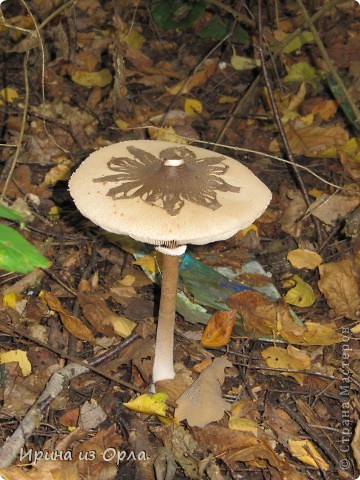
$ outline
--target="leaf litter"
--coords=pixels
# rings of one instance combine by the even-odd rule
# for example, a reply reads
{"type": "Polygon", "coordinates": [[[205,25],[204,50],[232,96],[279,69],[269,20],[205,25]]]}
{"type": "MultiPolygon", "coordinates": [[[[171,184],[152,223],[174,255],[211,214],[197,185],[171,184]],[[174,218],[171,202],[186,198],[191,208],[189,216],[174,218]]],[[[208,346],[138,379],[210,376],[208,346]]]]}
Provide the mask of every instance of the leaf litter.
{"type": "Polygon", "coordinates": [[[313,34],[295,5],[283,1],[272,23],[263,15],[267,44],[276,57],[273,90],[290,147],[298,163],[308,200],[283,163],[253,154],[246,158],[231,150],[271,188],[274,198],[266,213],[249,229],[226,241],[202,247],[190,247],[181,267],[175,347],[175,380],[164,384],[156,395],[149,392],[158,306],[161,262],[145,245],[103,234],[77,213],[67,194],[67,180],[74,169],[93,149],[130,138],[162,139],[187,144],[189,138],[284,155],[284,149],[270,111],[269,92],[255,85],[261,61],[250,40],[257,44],[258,32],[246,10],[236,11],[234,3],[181,1],[165,2],[150,8],[143,2],[101,3],[97,0],[61,3],[34,0],[20,3],[3,1],[0,38],[4,59],[0,98],[2,124],[0,192],[7,208],[22,202],[27,221],[0,212],[2,249],[9,251],[9,227],[31,244],[41,263],[13,255],[11,265],[1,258],[1,409],[3,446],[0,450],[0,474],[2,478],[168,478],[252,479],[299,480],[325,475],[329,478],[356,478],[359,474],[359,277],[359,130],[352,104],[359,99],[358,33],[356,26],[360,13],[356,2],[340,2],[337,9],[319,2],[320,23],[313,21],[336,70],[344,80],[346,91],[335,84],[313,34]],[[65,373],[67,364],[73,369],[66,385],[56,385],[56,393],[37,404],[55,374],[65,373]],[[95,361],[101,359],[100,371],[92,371],[75,361],[95,361]],[[241,270],[242,265],[253,265],[254,254],[262,270],[241,270]],[[113,347],[123,345],[116,357],[111,356],[113,347]],[[314,216],[321,225],[320,237],[316,231],[314,216]],[[288,40],[279,57],[277,48],[288,40]],[[19,461],[21,452],[29,455],[19,461]]]}

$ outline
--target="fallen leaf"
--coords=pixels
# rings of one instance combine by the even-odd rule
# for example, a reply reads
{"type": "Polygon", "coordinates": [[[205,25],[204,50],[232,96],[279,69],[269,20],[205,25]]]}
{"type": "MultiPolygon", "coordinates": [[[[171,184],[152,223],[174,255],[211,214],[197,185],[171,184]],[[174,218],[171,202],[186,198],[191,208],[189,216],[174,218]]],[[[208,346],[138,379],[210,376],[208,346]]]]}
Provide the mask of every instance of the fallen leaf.
{"type": "Polygon", "coordinates": [[[18,92],[14,89],[10,87],[7,87],[0,90],[0,105],[6,104],[8,103],[12,103],[19,97],[18,92]]]}
{"type": "Polygon", "coordinates": [[[320,279],[318,282],[319,289],[324,295],[329,306],[334,309],[337,315],[350,318],[354,318],[359,314],[360,308],[360,298],[358,282],[353,263],[348,259],[344,259],[338,262],[330,262],[319,266],[320,279]]]}
{"type": "MultiPolygon", "coordinates": [[[[39,460],[29,471],[29,468],[25,469],[19,466],[15,466],[5,469],[0,469],[0,477],[4,480],[59,480],[81,480],[76,466],[72,462],[61,460],[39,460]]],[[[48,452],[49,456],[50,452],[48,452]]]]}
{"type": "Polygon", "coordinates": [[[228,423],[228,425],[229,429],[234,430],[246,432],[249,432],[255,435],[257,435],[259,430],[261,430],[261,427],[254,421],[250,419],[244,418],[239,418],[234,416],[230,416],[228,423]]]}
{"type": "Polygon", "coordinates": [[[41,295],[44,299],[51,310],[53,310],[58,313],[63,324],[66,329],[75,337],[90,343],[96,343],[95,339],[90,329],[83,324],[80,319],[72,315],[64,308],[59,300],[55,296],[48,292],[43,291],[41,295]]]}
{"type": "Polygon", "coordinates": [[[202,103],[199,101],[195,99],[186,99],[184,105],[184,110],[186,114],[191,115],[196,115],[201,113],[203,109],[202,103]]]}
{"type": "MultiPolygon", "coordinates": [[[[311,365],[311,360],[309,356],[306,352],[289,345],[287,349],[278,347],[269,347],[263,350],[261,354],[268,366],[272,368],[296,370],[308,370],[311,365]]],[[[303,385],[306,375],[302,373],[290,372],[280,372],[281,375],[293,377],[300,385],[303,385]]]]}
{"type": "MultiPolygon", "coordinates": [[[[315,157],[323,151],[331,147],[344,145],[349,140],[349,136],[347,131],[341,127],[336,126],[322,127],[317,126],[301,127],[294,127],[291,123],[287,123],[284,128],[291,150],[294,155],[302,155],[315,157]]],[[[272,152],[277,152],[281,150],[276,139],[270,143],[269,150],[272,152]]]]}
{"type": "Polygon", "coordinates": [[[261,66],[261,61],[258,59],[241,56],[237,55],[234,47],[232,47],[233,51],[230,61],[231,64],[234,69],[240,71],[246,70],[250,70],[258,67],[261,66]]]}
{"type": "Polygon", "coordinates": [[[11,362],[18,362],[19,366],[24,377],[30,375],[32,366],[28,359],[26,351],[21,350],[17,349],[18,350],[12,350],[0,353],[0,364],[3,364],[11,362]]]}
{"type": "Polygon", "coordinates": [[[242,318],[244,329],[251,334],[263,334],[273,336],[276,332],[276,321],[279,310],[279,305],[257,292],[251,291],[244,291],[231,296],[227,300],[227,304],[232,308],[236,309],[240,314],[242,318]]]}
{"type": "Polygon", "coordinates": [[[307,209],[307,206],[302,194],[299,190],[291,189],[281,186],[280,189],[280,197],[282,216],[280,220],[281,226],[281,230],[296,238],[301,235],[303,228],[303,217],[307,209]]]}
{"type": "Polygon", "coordinates": [[[148,415],[155,415],[163,419],[167,418],[171,418],[169,406],[166,403],[168,396],[166,393],[160,392],[161,393],[149,394],[143,394],[132,400],[122,404],[131,410],[148,415]]]}
{"type": "Polygon", "coordinates": [[[323,470],[328,470],[329,466],[327,462],[323,459],[314,446],[309,440],[295,440],[289,439],[288,443],[289,449],[293,456],[302,462],[313,467],[323,470]]]}
{"type": "Polygon", "coordinates": [[[213,314],[205,328],[201,338],[201,343],[206,347],[215,348],[219,348],[227,344],[230,340],[233,327],[236,320],[236,316],[237,312],[235,309],[230,311],[219,311],[213,314]]]}
{"type": "Polygon", "coordinates": [[[174,96],[179,95],[183,95],[188,93],[195,87],[201,86],[207,81],[208,77],[215,73],[217,67],[218,61],[209,59],[209,60],[205,62],[204,61],[205,65],[203,69],[194,73],[191,77],[182,80],[177,84],[170,87],[166,87],[166,89],[169,94],[174,96]]]}
{"type": "Polygon", "coordinates": [[[112,82],[112,76],[110,70],[105,68],[97,72],[89,72],[81,70],[76,70],[72,72],[71,76],[71,80],[75,83],[82,86],[87,87],[104,87],[108,85],[112,82]]]}
{"type": "Polygon", "coordinates": [[[342,193],[338,193],[334,195],[330,195],[324,194],[317,198],[309,207],[307,213],[311,214],[319,219],[324,223],[328,225],[335,226],[338,222],[340,220],[345,218],[360,205],[360,197],[359,193],[351,195],[345,191],[342,193]]]}
{"type": "Polygon", "coordinates": [[[107,336],[112,336],[116,333],[124,338],[128,336],[137,324],[128,319],[113,312],[107,305],[104,299],[96,295],[86,294],[78,292],[78,296],[79,302],[85,317],[92,326],[99,332],[107,336]]]}
{"type": "Polygon", "coordinates": [[[305,249],[295,249],[288,252],[287,256],[287,260],[291,263],[292,266],[298,269],[306,268],[307,269],[314,269],[318,267],[323,261],[321,256],[317,253],[313,251],[305,249]]]}
{"type": "Polygon", "coordinates": [[[223,416],[225,411],[230,409],[230,405],[222,398],[221,391],[221,387],[225,378],[225,368],[233,366],[225,357],[214,359],[213,363],[201,373],[197,380],[176,400],[178,406],[175,410],[175,417],[180,421],[186,419],[190,426],[194,426],[203,427],[212,422],[220,420],[223,416]]]}
{"type": "Polygon", "coordinates": [[[283,288],[287,288],[288,286],[292,286],[288,292],[282,297],[288,304],[300,307],[308,307],[314,304],[317,298],[311,286],[300,277],[294,273],[289,280],[288,278],[283,284],[283,288]]]}

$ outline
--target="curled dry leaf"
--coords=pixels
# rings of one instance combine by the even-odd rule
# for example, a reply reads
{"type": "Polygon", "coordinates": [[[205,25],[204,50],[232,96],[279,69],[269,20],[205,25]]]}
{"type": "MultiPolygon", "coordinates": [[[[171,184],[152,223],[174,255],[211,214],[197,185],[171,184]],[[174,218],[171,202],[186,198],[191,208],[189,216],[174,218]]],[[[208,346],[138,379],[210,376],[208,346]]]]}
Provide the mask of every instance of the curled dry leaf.
{"type": "MultiPolygon", "coordinates": [[[[307,353],[289,345],[287,349],[278,347],[269,347],[262,351],[261,354],[268,366],[272,368],[296,370],[308,370],[311,365],[311,359],[307,353]]],[[[281,375],[293,377],[300,385],[304,385],[305,374],[293,372],[280,372],[281,375]]]]}
{"type": "Polygon", "coordinates": [[[218,348],[223,346],[227,344],[230,340],[232,331],[236,318],[237,311],[233,309],[234,310],[228,311],[219,311],[214,314],[210,319],[204,330],[201,340],[201,342],[205,347],[209,347],[218,348]]]}
{"type": "Polygon", "coordinates": [[[357,466],[358,469],[360,469],[360,420],[358,420],[357,423],[354,434],[351,444],[351,446],[357,466]]]}
{"type": "Polygon", "coordinates": [[[224,369],[233,365],[225,358],[216,358],[211,365],[202,372],[198,378],[176,401],[178,405],[175,411],[175,417],[180,421],[186,419],[190,426],[194,426],[203,427],[212,422],[220,420],[223,416],[225,411],[230,409],[230,405],[222,398],[221,387],[225,378],[225,374],[224,369]]]}
{"type": "Polygon", "coordinates": [[[303,222],[302,218],[306,212],[307,206],[302,194],[299,190],[293,189],[286,189],[281,187],[280,190],[281,204],[281,208],[283,212],[281,219],[281,230],[285,232],[294,237],[300,236],[303,228],[303,222]]]}
{"type": "Polygon", "coordinates": [[[332,262],[325,264],[319,266],[320,278],[318,285],[320,290],[326,298],[328,305],[333,308],[337,315],[353,318],[360,314],[360,299],[358,279],[356,275],[353,263],[349,259],[345,259],[338,262],[332,262]]]}
{"type": "Polygon", "coordinates": [[[43,292],[42,296],[51,310],[53,310],[59,314],[61,321],[64,326],[72,335],[81,340],[87,341],[90,343],[96,343],[95,339],[90,329],[83,324],[80,319],[72,315],[64,308],[59,300],[53,295],[48,292],[43,292]]]}

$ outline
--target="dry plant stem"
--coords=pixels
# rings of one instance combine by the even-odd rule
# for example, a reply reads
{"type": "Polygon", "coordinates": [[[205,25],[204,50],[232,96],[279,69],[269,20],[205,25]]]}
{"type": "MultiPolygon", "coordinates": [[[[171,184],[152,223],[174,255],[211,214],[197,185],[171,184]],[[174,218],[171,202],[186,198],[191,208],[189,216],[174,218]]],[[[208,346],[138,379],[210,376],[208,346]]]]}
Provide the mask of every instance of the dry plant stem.
{"type": "MultiPolygon", "coordinates": [[[[26,414],[12,435],[5,442],[0,451],[0,468],[6,468],[12,465],[20,451],[24,446],[29,437],[34,434],[35,429],[39,426],[45,410],[51,403],[62,391],[72,379],[82,374],[87,373],[89,369],[94,370],[94,367],[90,367],[90,361],[97,365],[101,361],[109,358],[109,351],[104,354],[89,360],[89,365],[85,362],[70,363],[65,367],[52,375],[47,385],[35,403],[26,414]]],[[[120,351],[139,337],[138,333],[134,333],[124,340],[119,343],[111,350],[116,356],[120,351]]],[[[100,375],[106,376],[100,370],[100,375]]]]}
{"type": "Polygon", "coordinates": [[[347,90],[347,89],[333,64],[321,39],[320,38],[311,18],[310,17],[302,1],[303,0],[296,0],[297,3],[311,32],[313,35],[316,43],[325,62],[327,66],[334,78],[337,83],[341,89],[348,103],[352,109],[355,115],[356,119],[354,122],[357,127],[360,127],[360,112],[355,103],[352,99],[347,90]]]}
{"type": "MultiPolygon", "coordinates": [[[[279,111],[273,92],[270,80],[268,74],[264,54],[263,45],[262,22],[262,0],[258,0],[258,19],[259,41],[259,52],[264,80],[267,89],[273,112],[274,118],[284,145],[286,153],[291,163],[292,169],[307,206],[311,204],[306,187],[300,174],[289,143],[281,120],[279,111]]],[[[318,243],[321,244],[323,240],[323,237],[320,223],[316,217],[312,216],[312,220],[316,230],[318,243]]]]}
{"type": "Polygon", "coordinates": [[[179,259],[178,255],[171,255],[163,254],[162,284],[156,341],[154,362],[153,377],[154,382],[161,380],[170,379],[174,378],[175,374],[173,367],[173,356],[174,334],[176,305],[176,301],[179,270],[179,259]]]}

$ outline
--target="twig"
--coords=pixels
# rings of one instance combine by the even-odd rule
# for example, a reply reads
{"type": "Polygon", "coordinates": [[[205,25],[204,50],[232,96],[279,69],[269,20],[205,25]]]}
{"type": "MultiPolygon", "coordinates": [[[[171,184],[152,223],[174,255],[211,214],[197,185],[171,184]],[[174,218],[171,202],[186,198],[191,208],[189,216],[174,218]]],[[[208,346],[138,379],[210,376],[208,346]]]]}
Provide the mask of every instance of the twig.
{"type": "MultiPolygon", "coordinates": [[[[40,424],[43,413],[51,403],[62,391],[68,384],[70,380],[91,370],[109,379],[109,376],[94,366],[110,358],[110,350],[104,354],[87,361],[75,360],[51,376],[47,385],[37,400],[24,417],[19,425],[11,436],[5,442],[3,446],[0,450],[0,468],[7,468],[15,461],[16,457],[27,440],[33,434],[35,430],[40,424]]],[[[121,350],[140,337],[137,333],[133,333],[126,339],[115,345],[111,350],[114,356],[118,354],[121,350]]],[[[134,390],[143,393],[141,390],[125,382],[114,379],[110,377],[111,380],[126,386],[134,390]]],[[[35,339],[35,341],[46,348],[50,347],[46,344],[35,339]]],[[[65,358],[69,357],[66,354],[60,353],[65,358]]],[[[18,330],[11,327],[14,331],[18,330]]],[[[26,335],[27,339],[30,336],[26,335]]]]}
{"type": "Polygon", "coordinates": [[[301,427],[314,441],[322,450],[333,463],[334,465],[338,465],[339,459],[334,453],[314,430],[310,426],[306,420],[298,413],[294,411],[291,407],[284,402],[282,405],[282,407],[289,416],[298,423],[301,427]]]}
{"type": "Polygon", "coordinates": [[[356,118],[354,122],[360,128],[360,112],[355,103],[352,99],[347,90],[347,89],[333,64],[330,58],[322,41],[319,36],[317,31],[302,1],[303,0],[296,0],[299,7],[312,34],[317,45],[324,60],[333,77],[341,89],[349,105],[353,111],[356,118]]]}
{"type": "Polygon", "coordinates": [[[225,4],[219,0],[209,0],[209,4],[210,3],[225,11],[229,13],[240,23],[253,27],[255,26],[255,22],[246,16],[242,14],[241,14],[234,9],[232,7],[225,4]]]}
{"type": "MultiPolygon", "coordinates": [[[[262,18],[262,0],[258,0],[258,19],[259,41],[259,47],[258,47],[261,63],[263,76],[271,104],[275,121],[284,145],[287,156],[291,163],[292,169],[305,201],[308,207],[311,204],[310,199],[306,187],[300,174],[288,140],[281,120],[279,111],[273,92],[267,70],[263,47],[262,18]]],[[[312,216],[312,220],[316,229],[318,242],[320,244],[323,242],[323,237],[320,223],[316,217],[312,216]]]]}

